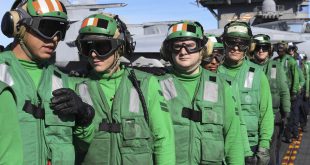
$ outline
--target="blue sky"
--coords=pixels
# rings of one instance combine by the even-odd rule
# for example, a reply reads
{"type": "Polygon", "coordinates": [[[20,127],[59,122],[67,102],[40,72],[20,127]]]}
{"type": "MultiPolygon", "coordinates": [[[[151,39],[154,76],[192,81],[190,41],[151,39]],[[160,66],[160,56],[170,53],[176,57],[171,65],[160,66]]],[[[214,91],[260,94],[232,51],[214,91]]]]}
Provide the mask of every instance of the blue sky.
{"type": "MultiPolygon", "coordinates": [[[[166,21],[189,20],[193,20],[198,21],[207,29],[212,29],[217,28],[217,23],[215,19],[208,10],[202,7],[198,7],[195,4],[195,0],[158,0],[154,1],[146,0],[117,0],[119,1],[111,0],[68,0],[71,2],[76,3],[83,2],[112,3],[124,3],[129,4],[125,7],[121,8],[115,8],[107,9],[104,11],[120,15],[121,18],[127,23],[140,23],[158,21],[166,21]]],[[[1,3],[0,8],[0,13],[1,19],[5,12],[9,10],[14,0],[8,0],[1,3]]],[[[0,32],[0,45],[6,45],[12,41],[12,39],[9,39],[0,32]]]]}

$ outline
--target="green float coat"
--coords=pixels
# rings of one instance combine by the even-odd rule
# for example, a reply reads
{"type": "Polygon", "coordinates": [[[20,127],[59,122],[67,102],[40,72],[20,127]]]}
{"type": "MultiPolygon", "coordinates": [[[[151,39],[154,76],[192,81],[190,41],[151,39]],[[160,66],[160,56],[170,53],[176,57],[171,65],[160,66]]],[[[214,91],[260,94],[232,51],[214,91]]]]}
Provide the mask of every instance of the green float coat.
{"type": "Polygon", "coordinates": [[[94,73],[90,76],[91,80],[85,82],[79,85],[78,90],[83,99],[95,108],[96,114],[93,123],[96,127],[95,136],[89,146],[85,147],[81,147],[81,154],[86,154],[82,164],[89,165],[97,164],[116,165],[149,165],[154,163],[160,165],[173,165],[175,161],[174,139],[171,118],[165,101],[162,95],[157,79],[143,72],[135,70],[135,73],[145,99],[148,110],[149,123],[146,122],[140,100],[134,87],[128,77],[130,69],[124,68],[112,75],[104,74],[98,74],[94,73]],[[116,134],[99,128],[102,122],[110,123],[115,123],[119,124],[121,129],[116,134]]]}
{"type": "Polygon", "coordinates": [[[23,161],[22,142],[20,132],[20,128],[18,122],[18,118],[16,108],[16,104],[13,95],[12,91],[9,89],[8,85],[0,81],[0,103],[1,101],[0,108],[0,123],[1,127],[0,132],[0,164],[7,165],[21,165],[23,161]]]}
{"type": "Polygon", "coordinates": [[[272,99],[269,85],[268,80],[263,72],[258,65],[246,60],[245,60],[237,66],[220,65],[218,72],[234,77],[233,83],[238,83],[240,93],[240,97],[242,110],[247,127],[250,146],[254,146],[258,145],[260,147],[269,149],[271,139],[273,131],[274,125],[274,120],[272,106],[272,99]]]}
{"type": "Polygon", "coordinates": [[[270,89],[272,96],[272,101],[274,114],[280,111],[281,110],[283,110],[283,112],[290,112],[291,104],[290,100],[290,96],[287,77],[285,73],[284,69],[279,61],[269,60],[267,62],[261,65],[268,79],[270,85],[270,89]],[[282,107],[280,110],[280,106],[282,107]]]}
{"type": "Polygon", "coordinates": [[[310,68],[308,62],[304,61],[302,61],[302,69],[305,79],[305,92],[306,96],[309,96],[310,80],[310,68]]]}
{"type": "Polygon", "coordinates": [[[305,87],[306,83],[305,75],[304,74],[302,68],[298,67],[299,81],[299,92],[301,92],[301,89],[305,87]]]}
{"type": "MultiPolygon", "coordinates": [[[[19,122],[21,130],[21,134],[23,145],[23,164],[39,165],[46,164],[49,159],[52,164],[69,165],[73,165],[75,160],[75,154],[72,142],[73,134],[73,129],[75,125],[74,116],[68,116],[61,119],[53,113],[53,111],[50,107],[50,100],[52,97],[52,91],[63,87],[66,88],[73,88],[73,86],[70,87],[69,84],[73,84],[66,75],[59,71],[52,65],[47,64],[41,67],[33,62],[22,61],[17,59],[12,51],[7,51],[0,54],[0,64],[5,71],[10,76],[14,83],[11,87],[16,95],[17,107],[17,111],[19,118],[19,122]],[[26,100],[30,100],[33,105],[41,107],[45,113],[43,119],[36,119],[31,113],[26,113],[23,109],[26,100]]],[[[77,134],[78,137],[82,139],[92,133],[92,128],[90,125],[89,129],[83,128],[84,134],[77,134]]]]}
{"type": "Polygon", "coordinates": [[[275,60],[280,62],[284,68],[285,71],[287,76],[289,88],[291,93],[297,94],[299,90],[299,79],[298,68],[296,60],[292,57],[289,55],[287,54],[281,57],[279,56],[274,59],[275,60]]]}
{"type": "Polygon", "coordinates": [[[173,123],[175,135],[176,153],[177,164],[189,165],[208,164],[222,164],[223,160],[228,164],[243,164],[244,156],[242,145],[240,134],[240,122],[235,112],[231,89],[226,82],[221,80],[217,74],[205,70],[200,67],[200,73],[193,75],[188,75],[180,74],[175,71],[171,74],[160,77],[160,82],[165,98],[168,102],[173,123]],[[202,114],[197,119],[201,121],[196,121],[185,115],[185,108],[188,113],[198,113],[202,114]]]}

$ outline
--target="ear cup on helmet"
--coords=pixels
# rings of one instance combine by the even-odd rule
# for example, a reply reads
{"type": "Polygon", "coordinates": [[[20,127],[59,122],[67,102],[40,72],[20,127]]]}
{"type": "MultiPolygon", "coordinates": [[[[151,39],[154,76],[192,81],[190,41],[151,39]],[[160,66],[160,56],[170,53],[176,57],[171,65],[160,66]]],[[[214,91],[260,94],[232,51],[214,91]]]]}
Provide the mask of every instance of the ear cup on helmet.
{"type": "Polygon", "coordinates": [[[256,42],[252,40],[249,47],[249,53],[255,52],[254,51],[256,47],[256,42]]]}
{"type": "Polygon", "coordinates": [[[18,12],[14,10],[15,11],[12,11],[6,12],[4,16],[3,17],[1,24],[1,29],[4,35],[10,38],[15,37],[18,32],[17,24],[20,19],[20,16],[18,12]]]}
{"type": "Polygon", "coordinates": [[[4,35],[5,35],[10,38],[15,37],[22,36],[26,29],[24,26],[17,27],[19,26],[18,24],[21,19],[25,17],[25,12],[27,15],[27,4],[26,6],[27,0],[16,0],[13,4],[11,8],[11,11],[6,12],[2,19],[1,25],[1,29],[4,35]]]}
{"type": "Polygon", "coordinates": [[[274,47],[271,43],[271,45],[269,55],[270,56],[272,56],[273,55],[274,47]]]}
{"type": "Polygon", "coordinates": [[[165,60],[166,61],[170,61],[171,59],[170,54],[171,56],[171,53],[168,48],[169,44],[168,45],[168,41],[165,40],[161,46],[160,50],[160,54],[161,58],[165,60]]]}
{"type": "Polygon", "coordinates": [[[134,52],[135,46],[135,42],[128,29],[126,24],[117,16],[119,15],[114,15],[113,17],[116,21],[118,25],[119,31],[121,33],[125,36],[123,37],[125,41],[125,49],[126,55],[130,55],[134,52]]]}
{"type": "MultiPolygon", "coordinates": [[[[207,49],[206,55],[208,55],[208,56],[212,54],[213,50],[213,47],[214,43],[210,40],[208,40],[205,46],[207,49]]],[[[203,49],[204,49],[204,48],[203,47],[203,49]]]]}

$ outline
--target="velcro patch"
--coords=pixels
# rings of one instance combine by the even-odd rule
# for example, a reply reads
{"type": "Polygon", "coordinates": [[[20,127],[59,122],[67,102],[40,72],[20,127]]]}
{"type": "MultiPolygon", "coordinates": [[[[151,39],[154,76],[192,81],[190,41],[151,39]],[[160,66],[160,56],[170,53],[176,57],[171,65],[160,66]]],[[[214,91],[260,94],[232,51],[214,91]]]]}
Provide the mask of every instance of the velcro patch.
{"type": "Polygon", "coordinates": [[[227,31],[227,33],[231,33],[235,32],[242,33],[248,33],[248,31],[247,27],[243,26],[231,26],[233,27],[229,27],[227,31]]]}

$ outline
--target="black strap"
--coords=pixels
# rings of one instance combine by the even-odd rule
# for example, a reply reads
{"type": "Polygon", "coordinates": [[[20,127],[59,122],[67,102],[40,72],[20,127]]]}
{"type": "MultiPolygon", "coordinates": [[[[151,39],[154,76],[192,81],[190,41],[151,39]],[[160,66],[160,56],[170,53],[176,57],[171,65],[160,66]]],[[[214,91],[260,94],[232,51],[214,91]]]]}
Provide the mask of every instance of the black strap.
{"type": "Polygon", "coordinates": [[[192,109],[184,107],[183,106],[182,113],[182,117],[187,118],[190,120],[194,121],[195,122],[201,122],[202,120],[202,115],[201,111],[196,111],[192,109]]]}
{"type": "Polygon", "coordinates": [[[139,98],[140,99],[143,111],[145,120],[147,123],[148,125],[149,123],[149,118],[148,111],[145,99],[143,94],[141,90],[139,81],[138,81],[134,71],[133,69],[131,70],[130,71],[129,78],[131,81],[138,94],[139,98]]]}
{"type": "Polygon", "coordinates": [[[42,108],[32,104],[30,100],[26,100],[24,106],[23,105],[23,110],[27,113],[31,114],[37,119],[44,119],[45,113],[43,108],[42,110],[42,108]]]}
{"type": "Polygon", "coordinates": [[[103,120],[99,125],[99,131],[103,131],[111,133],[120,133],[121,129],[121,124],[119,123],[109,123],[105,120],[103,120]]]}

